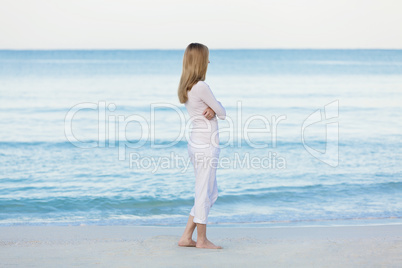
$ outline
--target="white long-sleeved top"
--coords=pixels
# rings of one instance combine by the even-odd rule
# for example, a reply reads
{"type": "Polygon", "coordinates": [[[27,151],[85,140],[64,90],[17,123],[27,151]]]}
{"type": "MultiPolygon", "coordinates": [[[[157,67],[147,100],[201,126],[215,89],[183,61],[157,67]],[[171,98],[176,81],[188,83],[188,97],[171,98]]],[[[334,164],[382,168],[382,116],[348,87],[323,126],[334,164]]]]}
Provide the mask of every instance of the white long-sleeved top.
{"type": "Polygon", "coordinates": [[[219,101],[217,101],[208,84],[207,85],[204,81],[200,81],[194,85],[190,91],[188,91],[188,99],[185,104],[185,106],[190,116],[190,120],[192,121],[192,129],[190,138],[193,144],[211,144],[211,142],[215,141],[215,145],[219,145],[218,122],[216,116],[210,120],[206,119],[203,113],[208,106],[215,112],[217,117],[223,121],[226,117],[226,110],[219,101]]]}

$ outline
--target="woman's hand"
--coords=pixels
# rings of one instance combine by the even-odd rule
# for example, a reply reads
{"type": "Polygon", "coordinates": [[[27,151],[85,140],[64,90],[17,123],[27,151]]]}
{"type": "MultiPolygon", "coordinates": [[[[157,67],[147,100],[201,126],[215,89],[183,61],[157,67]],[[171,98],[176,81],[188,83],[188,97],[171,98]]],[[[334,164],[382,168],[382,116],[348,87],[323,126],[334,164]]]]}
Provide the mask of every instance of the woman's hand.
{"type": "Polygon", "coordinates": [[[203,113],[204,116],[209,120],[210,120],[215,117],[216,114],[215,113],[209,106],[203,113]]]}

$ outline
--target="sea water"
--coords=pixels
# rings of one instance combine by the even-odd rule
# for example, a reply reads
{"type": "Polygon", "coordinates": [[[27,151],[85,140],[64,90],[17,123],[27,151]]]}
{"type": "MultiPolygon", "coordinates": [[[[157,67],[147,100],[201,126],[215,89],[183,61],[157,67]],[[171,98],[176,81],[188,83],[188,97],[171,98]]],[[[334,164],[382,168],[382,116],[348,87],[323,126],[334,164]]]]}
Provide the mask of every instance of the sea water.
{"type": "MultiPolygon", "coordinates": [[[[0,58],[0,225],[80,225],[85,224],[108,225],[184,225],[194,202],[194,172],[187,153],[188,115],[183,104],[178,103],[177,88],[181,73],[183,50],[51,50],[25,51],[1,50],[0,58]]],[[[206,81],[227,112],[227,120],[219,120],[221,151],[217,176],[219,195],[209,214],[209,223],[219,225],[263,224],[267,226],[288,225],[379,223],[402,222],[402,50],[211,50],[206,81]]]]}

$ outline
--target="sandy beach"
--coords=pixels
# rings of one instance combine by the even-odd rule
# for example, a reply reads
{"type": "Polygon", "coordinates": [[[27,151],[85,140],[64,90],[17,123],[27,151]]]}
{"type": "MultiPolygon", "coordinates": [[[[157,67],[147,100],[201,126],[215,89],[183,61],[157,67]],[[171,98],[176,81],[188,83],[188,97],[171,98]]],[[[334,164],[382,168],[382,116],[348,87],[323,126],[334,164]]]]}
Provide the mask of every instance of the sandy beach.
{"type": "Polygon", "coordinates": [[[0,267],[67,267],[71,266],[94,267],[200,267],[242,267],[246,265],[253,267],[402,267],[402,225],[379,225],[374,226],[301,227],[233,227],[209,226],[207,231],[209,239],[224,248],[219,250],[178,247],[177,243],[182,233],[184,227],[109,226],[28,226],[0,227],[0,267]]]}

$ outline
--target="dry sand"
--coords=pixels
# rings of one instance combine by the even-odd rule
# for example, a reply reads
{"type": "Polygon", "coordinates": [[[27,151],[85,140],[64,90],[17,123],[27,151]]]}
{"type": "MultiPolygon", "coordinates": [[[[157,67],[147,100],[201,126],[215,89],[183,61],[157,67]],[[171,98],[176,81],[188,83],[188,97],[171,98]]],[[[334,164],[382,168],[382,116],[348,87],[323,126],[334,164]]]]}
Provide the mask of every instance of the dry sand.
{"type": "MultiPolygon", "coordinates": [[[[73,266],[90,267],[249,267],[402,267],[402,225],[354,226],[322,227],[282,227],[278,228],[256,227],[226,227],[209,225],[207,230],[208,238],[217,245],[221,245],[223,249],[218,250],[178,247],[177,243],[185,227],[104,226],[28,226],[0,227],[0,267],[69,267],[73,266]]],[[[196,233],[193,238],[196,240],[196,233]]]]}

